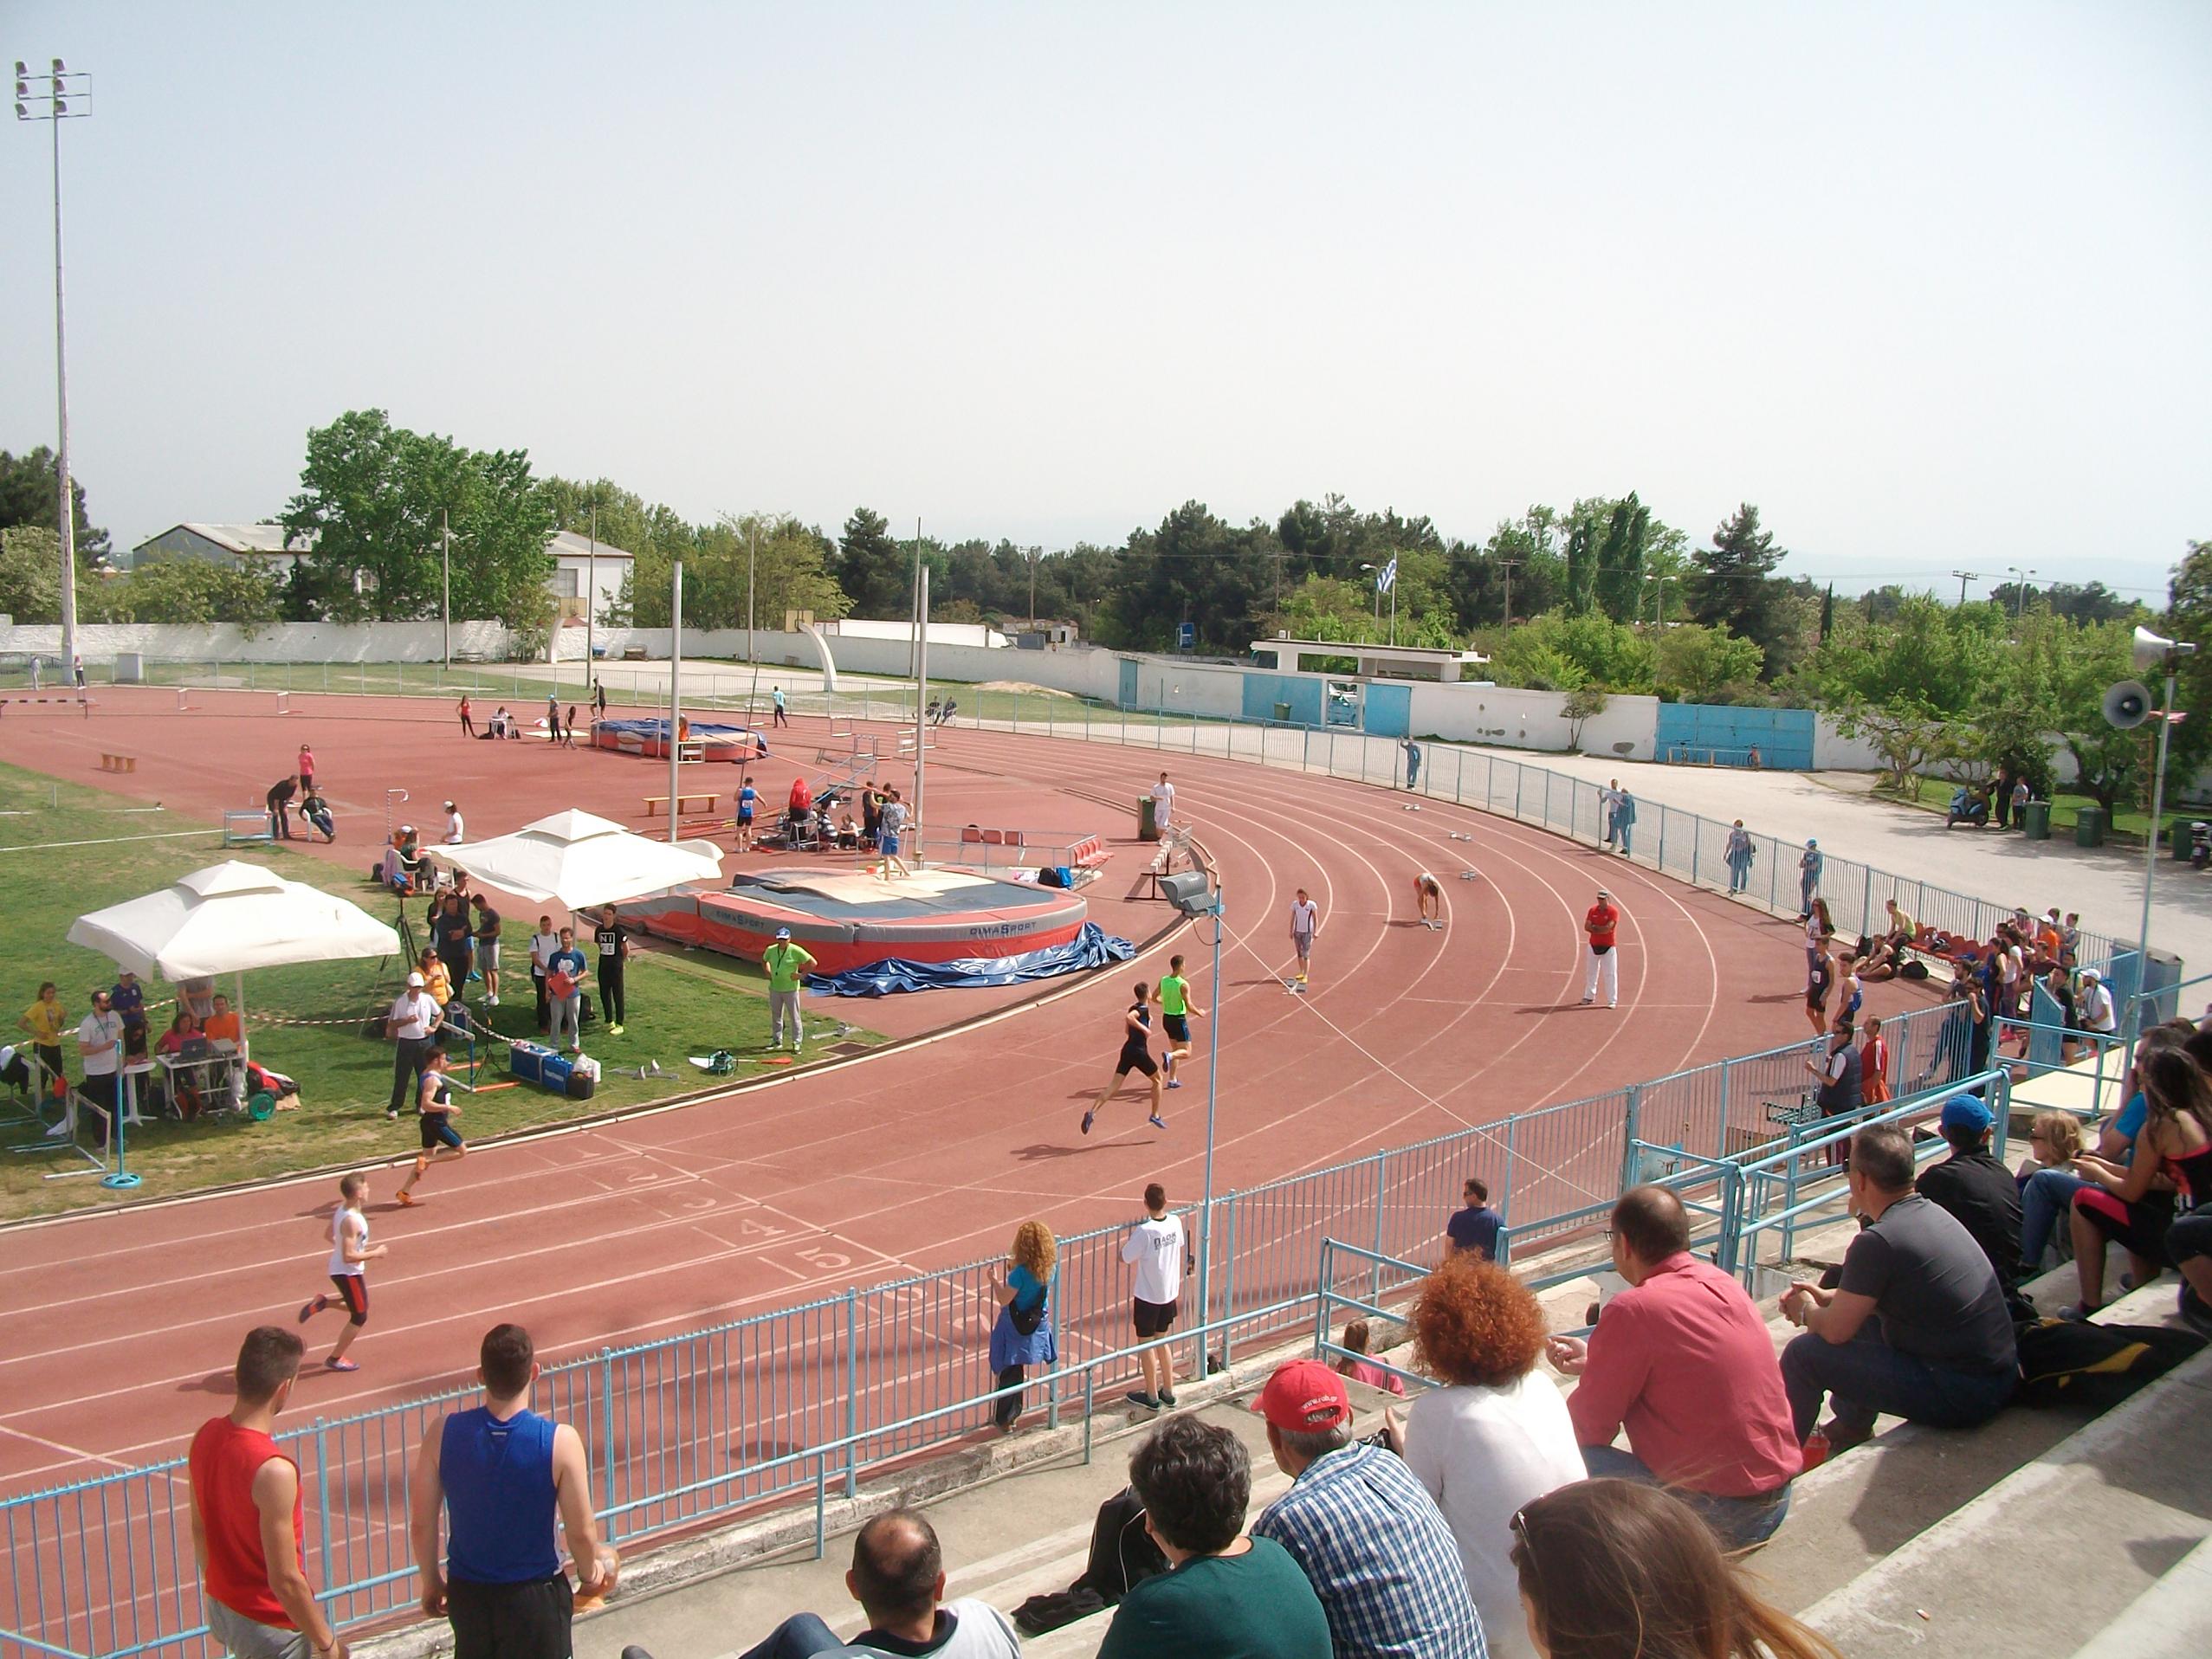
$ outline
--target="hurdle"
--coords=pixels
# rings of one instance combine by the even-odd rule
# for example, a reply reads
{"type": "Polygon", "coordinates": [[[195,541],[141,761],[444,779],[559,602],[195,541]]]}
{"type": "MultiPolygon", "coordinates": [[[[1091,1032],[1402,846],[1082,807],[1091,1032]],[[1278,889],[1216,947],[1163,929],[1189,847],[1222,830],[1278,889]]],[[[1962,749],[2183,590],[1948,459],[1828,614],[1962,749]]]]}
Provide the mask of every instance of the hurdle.
{"type": "Polygon", "coordinates": [[[210,712],[208,704],[194,704],[190,700],[195,694],[205,695],[217,694],[255,696],[271,696],[275,700],[275,713],[281,716],[291,713],[288,704],[289,690],[230,687],[178,687],[178,712],[210,712]]]}

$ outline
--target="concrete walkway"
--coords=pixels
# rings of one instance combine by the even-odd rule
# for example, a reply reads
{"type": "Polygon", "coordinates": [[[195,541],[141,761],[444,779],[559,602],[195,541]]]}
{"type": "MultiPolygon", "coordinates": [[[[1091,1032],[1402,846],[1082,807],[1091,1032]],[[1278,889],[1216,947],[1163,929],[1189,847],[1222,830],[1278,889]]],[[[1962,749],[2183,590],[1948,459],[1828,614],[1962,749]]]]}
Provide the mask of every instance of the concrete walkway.
{"type": "MultiPolygon", "coordinates": [[[[1751,830],[1796,841],[1812,836],[1830,854],[1999,901],[2009,899],[2039,914],[2051,904],[2081,913],[2086,923],[2131,939],[2139,929],[2144,868],[2141,851],[2077,848],[2071,839],[2030,842],[2011,831],[1946,830],[1941,815],[1872,797],[1869,773],[1744,771],[1498,749],[1485,751],[1601,784],[1616,777],[1640,802],[1676,807],[1726,822],[1741,817],[1751,830]]],[[[2162,855],[2157,872],[2151,932],[2152,947],[2180,955],[2191,972],[2212,972],[2206,940],[2212,933],[2212,872],[2199,873],[2162,855]]]]}

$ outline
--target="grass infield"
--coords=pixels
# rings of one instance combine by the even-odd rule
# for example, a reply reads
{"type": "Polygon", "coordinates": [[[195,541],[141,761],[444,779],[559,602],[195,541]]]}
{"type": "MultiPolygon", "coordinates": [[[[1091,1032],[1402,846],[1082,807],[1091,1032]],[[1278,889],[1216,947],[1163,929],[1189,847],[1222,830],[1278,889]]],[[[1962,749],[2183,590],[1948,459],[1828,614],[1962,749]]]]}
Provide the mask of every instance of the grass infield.
{"type": "MultiPolygon", "coordinates": [[[[301,1107],[257,1124],[242,1114],[184,1123],[152,1117],[126,1136],[130,1165],[145,1184],[126,1195],[104,1190],[81,1159],[0,1150],[0,1220],[46,1214],[411,1153],[417,1148],[414,1122],[384,1118],[391,1078],[391,1046],[363,1035],[365,1018],[395,997],[405,971],[397,960],[346,962],[264,970],[246,977],[248,1028],[256,1061],[299,1081],[301,1107]],[[47,1172],[84,1167],[85,1176],[49,1181],[47,1172]]],[[[228,856],[262,864],[347,898],[383,920],[396,920],[400,902],[363,877],[282,847],[223,851],[219,835],[176,813],[120,808],[115,797],[0,765],[0,1041],[25,1041],[16,1022],[45,979],[54,980],[73,1022],[89,1010],[91,991],[114,983],[114,965],[100,953],[63,942],[76,916],[145,894],[228,856]]],[[[767,1035],[765,978],[753,965],[714,954],[648,948],[627,965],[627,1022],[620,1037],[588,1025],[585,1048],[606,1069],[592,1100],[573,1102],[530,1084],[462,1096],[461,1133],[472,1140],[574,1120],[697,1088],[712,1081],[685,1057],[724,1048],[742,1057],[760,1052],[767,1035]],[[639,1079],[637,1068],[651,1060],[672,1075],[639,1079]]],[[[482,984],[472,986],[471,1006],[508,1037],[534,1036],[534,1004],[527,974],[508,970],[501,1009],[481,1009],[482,984]]],[[[535,915],[504,914],[508,961],[524,959],[535,915]]],[[[157,1037],[170,1022],[170,987],[147,985],[150,1029],[157,1037]]],[[[0,1123],[0,1149],[38,1140],[40,1131],[17,1114],[0,1123]]],[[[505,1048],[480,1043],[481,1073],[488,1081],[507,1080],[505,1048]]],[[[838,1036],[838,1043],[875,1044],[882,1037],[857,1029],[838,1036]]],[[[419,946],[425,901],[407,901],[419,946]]],[[[812,1004],[808,1028],[831,1023],[812,1004]]],[[[741,1060],[738,1080],[762,1069],[741,1060]]],[[[62,1044],[76,1077],[74,1043],[62,1044]]]]}

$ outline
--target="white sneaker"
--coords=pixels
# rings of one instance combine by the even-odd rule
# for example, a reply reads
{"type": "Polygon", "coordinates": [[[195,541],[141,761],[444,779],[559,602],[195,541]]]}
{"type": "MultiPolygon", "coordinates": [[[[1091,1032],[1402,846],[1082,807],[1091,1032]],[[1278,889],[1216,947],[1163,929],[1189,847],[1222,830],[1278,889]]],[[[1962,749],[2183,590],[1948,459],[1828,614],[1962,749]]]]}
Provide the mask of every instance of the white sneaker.
{"type": "Polygon", "coordinates": [[[63,1137],[68,1131],[68,1121],[65,1120],[48,1128],[45,1132],[45,1138],[53,1139],[63,1137]]]}
{"type": "Polygon", "coordinates": [[[496,1007],[501,1004],[501,999],[496,994],[488,993],[484,1000],[487,1006],[496,1007]]]}

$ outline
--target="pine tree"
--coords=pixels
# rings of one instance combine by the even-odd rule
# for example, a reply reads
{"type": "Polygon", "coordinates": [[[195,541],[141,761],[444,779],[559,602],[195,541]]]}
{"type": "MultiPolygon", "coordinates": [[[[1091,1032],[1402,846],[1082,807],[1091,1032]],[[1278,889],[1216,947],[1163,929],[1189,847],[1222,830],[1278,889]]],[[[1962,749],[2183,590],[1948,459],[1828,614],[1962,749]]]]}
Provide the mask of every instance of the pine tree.
{"type": "Polygon", "coordinates": [[[1758,644],[1765,654],[1761,677],[1769,681],[1788,666],[1794,653],[1790,629],[1792,607],[1789,584],[1772,574],[1787,552],[1775,546],[1772,533],[1762,531],[1756,506],[1745,502],[1714,532],[1712,547],[1694,552],[1698,571],[1689,580],[1689,600],[1694,619],[1705,625],[1725,627],[1734,635],[1758,644]]]}

